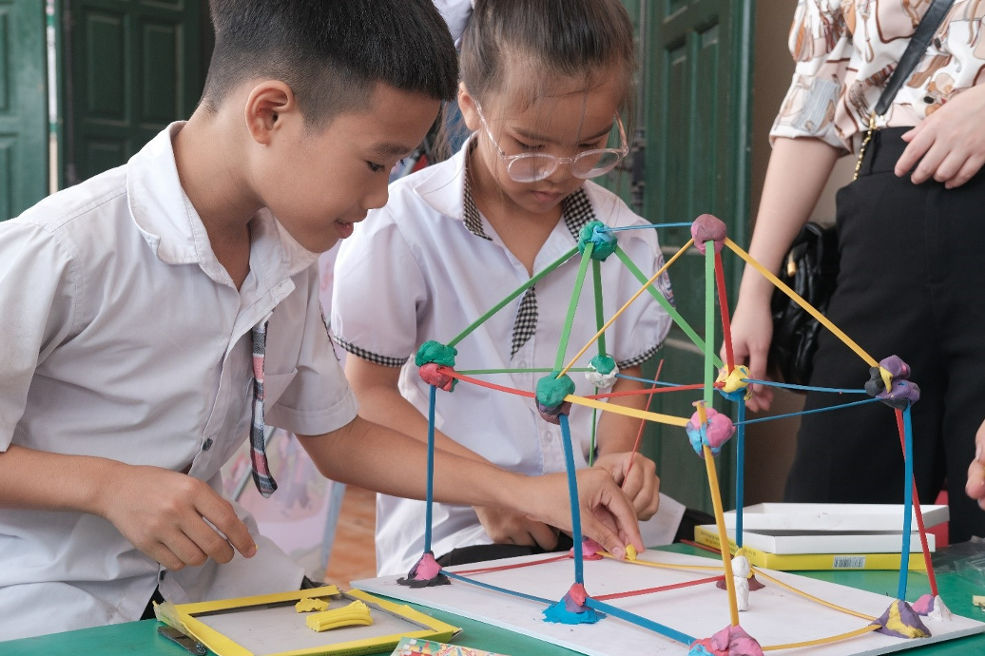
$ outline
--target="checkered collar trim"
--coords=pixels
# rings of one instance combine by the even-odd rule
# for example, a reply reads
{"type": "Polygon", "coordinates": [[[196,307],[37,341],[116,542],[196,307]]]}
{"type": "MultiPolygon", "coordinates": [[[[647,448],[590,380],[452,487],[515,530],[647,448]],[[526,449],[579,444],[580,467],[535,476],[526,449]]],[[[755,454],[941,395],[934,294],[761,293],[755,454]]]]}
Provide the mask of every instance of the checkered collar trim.
{"type": "Polygon", "coordinates": [[[579,188],[573,193],[566,197],[562,202],[562,217],[568,229],[576,243],[579,241],[581,229],[586,225],[595,219],[594,211],[584,188],[579,188]]]}
{"type": "Polygon", "coordinates": [[[465,155],[464,174],[463,219],[465,225],[468,230],[476,236],[491,241],[492,239],[484,231],[480,214],[474,200],[471,189],[470,160],[471,154],[477,142],[474,138],[469,144],[468,151],[465,155]]]}

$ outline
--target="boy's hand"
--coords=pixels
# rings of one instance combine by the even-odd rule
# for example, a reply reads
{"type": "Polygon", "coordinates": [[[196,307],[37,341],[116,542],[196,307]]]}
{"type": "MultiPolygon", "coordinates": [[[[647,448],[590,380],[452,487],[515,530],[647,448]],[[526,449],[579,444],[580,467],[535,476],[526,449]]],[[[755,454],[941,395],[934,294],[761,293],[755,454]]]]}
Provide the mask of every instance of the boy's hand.
{"type": "Polygon", "coordinates": [[[168,569],[177,570],[187,565],[202,565],[209,557],[219,563],[229,562],[234,556],[234,548],[245,557],[254,556],[256,546],[245,524],[237,517],[231,504],[204,482],[181,473],[150,466],[133,466],[120,463],[115,469],[116,474],[99,499],[100,514],[112,523],[136,547],[168,569]]]}
{"type": "Polygon", "coordinates": [[[554,528],[543,523],[529,518],[524,514],[501,508],[482,506],[476,506],[474,509],[481,524],[494,543],[533,546],[538,546],[546,551],[551,551],[556,547],[558,540],[558,531],[554,528]]]}
{"type": "MultiPolygon", "coordinates": [[[[593,467],[577,471],[578,492],[583,535],[594,540],[610,553],[619,558],[625,557],[625,546],[631,544],[640,552],[644,549],[635,512],[627,499],[608,472],[600,468],[593,467]]],[[[515,492],[522,497],[531,517],[567,531],[572,529],[566,474],[552,474],[525,478],[526,484],[515,492]]]]}
{"type": "Polygon", "coordinates": [[[602,455],[595,460],[595,465],[609,472],[613,479],[632,504],[639,520],[648,520],[656,513],[659,505],[659,478],[655,475],[656,466],[652,460],[637,453],[621,452],[602,455]]]}
{"type": "Polygon", "coordinates": [[[972,499],[977,500],[979,507],[985,510],[985,422],[983,422],[976,433],[975,440],[976,446],[975,457],[969,466],[966,487],[966,492],[972,499]]]}
{"type": "Polygon", "coordinates": [[[897,176],[902,177],[912,170],[911,179],[914,184],[919,184],[932,178],[950,189],[963,185],[980,170],[985,162],[985,128],[981,118],[985,112],[985,85],[978,85],[967,89],[955,95],[911,130],[903,134],[902,139],[909,143],[898,160],[894,171],[897,176]]]}

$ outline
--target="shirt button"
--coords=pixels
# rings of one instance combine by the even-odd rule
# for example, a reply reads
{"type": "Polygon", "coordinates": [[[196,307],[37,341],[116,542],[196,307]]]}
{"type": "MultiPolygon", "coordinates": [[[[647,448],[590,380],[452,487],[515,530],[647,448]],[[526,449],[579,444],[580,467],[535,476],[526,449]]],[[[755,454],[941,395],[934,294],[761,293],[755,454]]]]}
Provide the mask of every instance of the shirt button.
{"type": "Polygon", "coordinates": [[[213,439],[211,438],[207,438],[204,442],[202,446],[202,451],[207,451],[212,447],[213,443],[213,439]]]}
{"type": "Polygon", "coordinates": [[[942,43],[939,37],[933,40],[933,43],[936,49],[940,50],[942,45],[942,43]]]}

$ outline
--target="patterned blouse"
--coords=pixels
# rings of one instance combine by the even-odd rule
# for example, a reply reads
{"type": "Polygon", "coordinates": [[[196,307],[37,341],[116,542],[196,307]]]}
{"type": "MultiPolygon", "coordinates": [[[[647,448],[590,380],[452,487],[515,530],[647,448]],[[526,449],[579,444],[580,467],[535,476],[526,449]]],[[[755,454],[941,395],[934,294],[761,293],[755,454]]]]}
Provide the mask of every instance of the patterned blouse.
{"type": "MultiPolygon", "coordinates": [[[[796,64],[792,82],[771,130],[771,137],[816,137],[837,148],[851,152],[857,148],[871,112],[931,0],[799,0],[789,38],[789,47],[796,64]]],[[[956,0],[910,77],[900,89],[891,106],[876,122],[879,127],[915,125],[962,90],[985,82],[985,0],[956,0]]]]}

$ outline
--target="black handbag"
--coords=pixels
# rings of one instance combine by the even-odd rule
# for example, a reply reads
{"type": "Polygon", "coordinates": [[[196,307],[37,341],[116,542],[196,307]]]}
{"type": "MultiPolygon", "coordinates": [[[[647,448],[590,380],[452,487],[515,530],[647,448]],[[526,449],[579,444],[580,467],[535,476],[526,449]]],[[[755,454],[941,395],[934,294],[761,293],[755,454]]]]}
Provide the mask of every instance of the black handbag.
{"type": "MultiPolygon", "coordinates": [[[[836,285],[839,262],[836,229],[809,221],[795,239],[777,277],[819,311],[824,314],[836,285]]],[[[769,352],[767,369],[771,377],[786,383],[806,385],[810,376],[817,339],[822,327],[818,321],[780,290],[775,289],[771,301],[773,334],[769,352]]]]}
{"type": "MultiPolygon", "coordinates": [[[[806,385],[810,377],[818,337],[822,328],[819,322],[777,288],[771,298],[771,311],[773,323],[773,334],[767,362],[767,371],[774,378],[789,384],[806,385]]],[[[826,310],[828,302],[835,289],[838,268],[837,235],[835,227],[824,228],[815,223],[808,223],[794,241],[785,259],[778,277],[823,314],[826,310]]],[[[876,117],[886,112],[900,87],[913,70],[926,50],[932,37],[944,19],[954,0],[933,0],[910,40],[897,66],[893,71],[870,117],[868,128],[860,147],[855,173],[857,179],[863,155],[876,125],[876,117]]]]}

